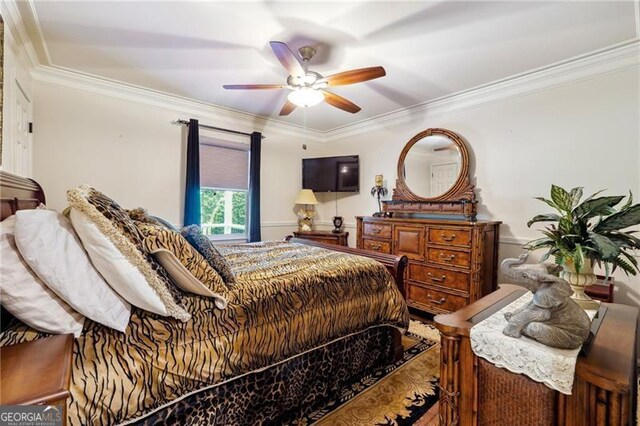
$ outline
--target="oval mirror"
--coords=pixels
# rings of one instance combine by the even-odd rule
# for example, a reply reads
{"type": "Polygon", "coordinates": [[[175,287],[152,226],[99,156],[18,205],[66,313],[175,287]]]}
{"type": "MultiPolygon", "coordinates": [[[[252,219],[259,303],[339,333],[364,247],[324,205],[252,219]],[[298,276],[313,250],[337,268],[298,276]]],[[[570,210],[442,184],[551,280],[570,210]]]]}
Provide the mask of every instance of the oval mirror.
{"type": "Polygon", "coordinates": [[[468,172],[468,154],[463,142],[457,134],[443,129],[428,129],[415,136],[407,144],[401,154],[398,165],[398,178],[417,200],[439,200],[456,191],[468,172]]]}

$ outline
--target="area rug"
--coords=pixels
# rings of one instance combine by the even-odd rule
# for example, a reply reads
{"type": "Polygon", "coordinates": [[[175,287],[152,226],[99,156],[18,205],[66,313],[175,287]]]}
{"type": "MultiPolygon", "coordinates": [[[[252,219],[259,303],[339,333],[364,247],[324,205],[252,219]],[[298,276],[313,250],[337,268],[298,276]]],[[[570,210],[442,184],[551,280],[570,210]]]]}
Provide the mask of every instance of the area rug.
{"type": "Polygon", "coordinates": [[[418,421],[438,400],[437,384],[440,364],[439,353],[439,334],[435,328],[427,324],[412,320],[408,332],[402,339],[405,350],[403,358],[395,363],[379,368],[347,385],[322,409],[293,421],[291,425],[347,425],[352,426],[391,425],[398,426],[411,425],[418,421]]]}

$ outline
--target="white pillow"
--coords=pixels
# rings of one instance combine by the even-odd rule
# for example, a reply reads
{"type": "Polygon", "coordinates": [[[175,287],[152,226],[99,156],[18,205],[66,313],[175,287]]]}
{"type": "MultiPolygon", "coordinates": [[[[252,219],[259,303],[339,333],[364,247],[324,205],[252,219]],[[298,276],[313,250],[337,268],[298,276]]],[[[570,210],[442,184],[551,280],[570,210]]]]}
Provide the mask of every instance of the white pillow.
{"type": "Polygon", "coordinates": [[[21,321],[35,329],[42,332],[57,334],[73,333],[77,338],[83,331],[84,317],[77,312],[48,288],[29,267],[21,256],[15,244],[14,233],[16,218],[11,216],[0,223],[0,298],[3,307],[21,321]]]}
{"type": "Polygon", "coordinates": [[[94,265],[113,289],[131,304],[145,310],[164,316],[169,316],[166,306],[156,293],[149,285],[143,274],[135,267],[97,227],[86,215],[74,208],[70,208],[70,216],[73,227],[82,241],[86,250],[94,265]]]}
{"type": "Polygon", "coordinates": [[[96,322],[124,333],[129,321],[131,307],[107,283],[93,266],[74,231],[69,220],[61,214],[52,210],[21,210],[16,213],[15,241],[21,255],[37,275],[48,287],[77,311],[96,322]]]}

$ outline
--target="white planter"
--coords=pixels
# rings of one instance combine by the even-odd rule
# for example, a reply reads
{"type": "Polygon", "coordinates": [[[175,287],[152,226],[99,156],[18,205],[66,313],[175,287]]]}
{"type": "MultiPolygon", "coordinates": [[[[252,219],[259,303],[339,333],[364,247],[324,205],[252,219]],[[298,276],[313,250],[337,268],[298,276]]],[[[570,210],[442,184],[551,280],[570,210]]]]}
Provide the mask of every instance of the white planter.
{"type": "Polygon", "coordinates": [[[561,271],[559,276],[570,284],[573,291],[571,298],[585,310],[597,309],[599,305],[599,302],[593,300],[584,291],[587,286],[594,284],[597,280],[597,276],[594,274],[591,261],[586,261],[578,274],[575,269],[573,262],[567,262],[563,263],[563,271],[561,271]]]}

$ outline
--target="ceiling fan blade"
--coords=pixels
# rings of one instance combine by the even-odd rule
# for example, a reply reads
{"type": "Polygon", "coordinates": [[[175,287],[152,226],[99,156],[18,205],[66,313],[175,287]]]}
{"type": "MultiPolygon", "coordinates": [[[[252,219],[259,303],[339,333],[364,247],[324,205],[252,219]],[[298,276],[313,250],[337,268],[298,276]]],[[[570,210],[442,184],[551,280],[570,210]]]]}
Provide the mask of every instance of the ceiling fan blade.
{"type": "Polygon", "coordinates": [[[382,77],[386,75],[385,69],[381,66],[376,67],[362,68],[338,73],[329,76],[324,79],[330,86],[336,86],[353,84],[382,77]]]}
{"type": "Polygon", "coordinates": [[[289,48],[285,43],[277,41],[270,41],[271,47],[275,55],[287,71],[289,75],[296,77],[302,77],[306,74],[303,67],[296,56],[289,48]]]}
{"type": "Polygon", "coordinates": [[[223,88],[229,90],[254,90],[275,89],[279,89],[287,87],[287,86],[275,84],[239,84],[235,85],[223,85],[223,88]]]}
{"type": "Polygon", "coordinates": [[[340,96],[330,92],[323,90],[325,97],[324,101],[335,107],[340,109],[354,114],[361,110],[361,108],[350,101],[340,96]]]}
{"type": "Polygon", "coordinates": [[[286,101],[285,105],[284,105],[279,114],[281,116],[289,115],[292,111],[296,109],[297,106],[291,102],[290,101],[286,101]]]}

